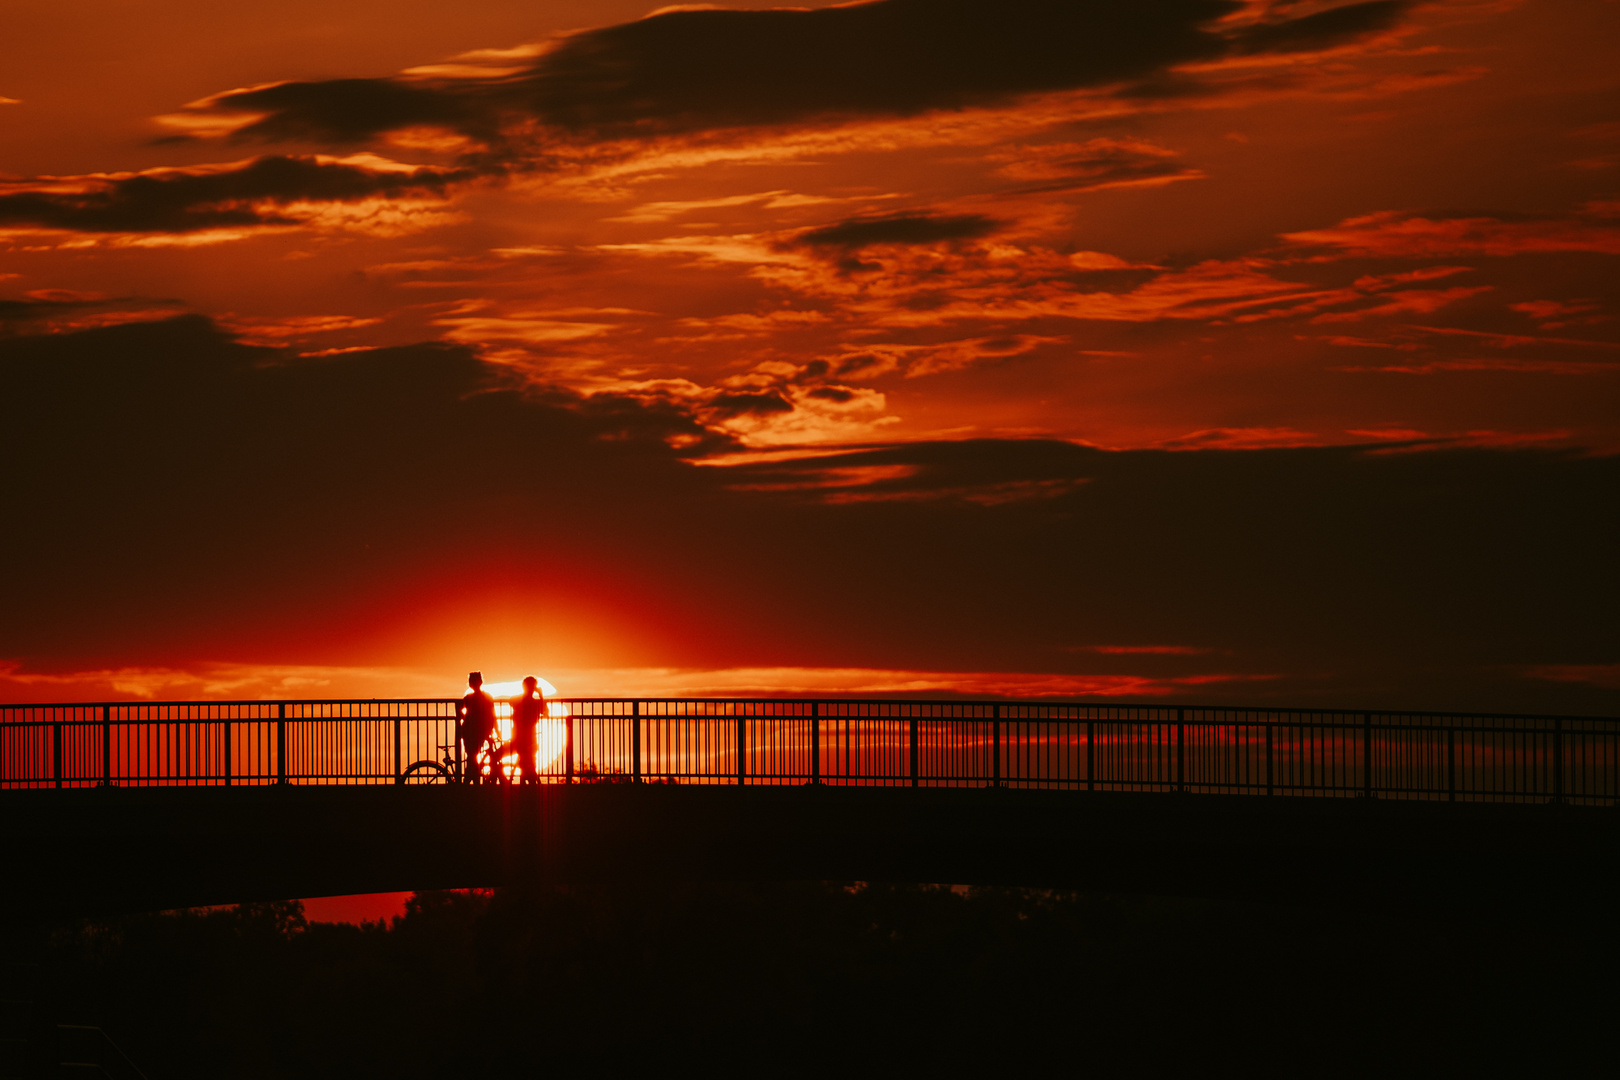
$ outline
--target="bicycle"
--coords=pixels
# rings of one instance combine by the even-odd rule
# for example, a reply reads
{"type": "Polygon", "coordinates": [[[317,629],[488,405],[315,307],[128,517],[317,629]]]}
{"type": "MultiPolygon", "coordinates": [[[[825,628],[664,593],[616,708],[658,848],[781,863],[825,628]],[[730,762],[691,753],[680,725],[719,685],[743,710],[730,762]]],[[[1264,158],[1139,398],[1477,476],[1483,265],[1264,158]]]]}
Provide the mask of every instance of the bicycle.
{"type": "MultiPolygon", "coordinates": [[[[457,743],[437,745],[444,755],[441,760],[423,759],[414,762],[401,772],[397,784],[436,784],[467,783],[456,755],[457,743]]],[[[480,750],[478,763],[481,776],[491,783],[509,784],[513,782],[505,765],[511,749],[491,736],[480,750]],[[500,763],[498,768],[492,763],[500,763]]]]}

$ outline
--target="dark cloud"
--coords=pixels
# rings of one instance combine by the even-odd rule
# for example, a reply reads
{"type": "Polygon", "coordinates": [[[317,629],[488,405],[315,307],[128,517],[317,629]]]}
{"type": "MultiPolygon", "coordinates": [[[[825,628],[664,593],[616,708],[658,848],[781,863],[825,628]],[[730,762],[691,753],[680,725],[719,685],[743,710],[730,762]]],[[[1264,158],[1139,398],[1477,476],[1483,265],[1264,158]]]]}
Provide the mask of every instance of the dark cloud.
{"type": "Polygon", "coordinates": [[[269,141],[304,141],[339,144],[363,141],[379,132],[429,124],[486,135],[485,110],[480,107],[479,95],[460,95],[426,85],[392,80],[354,78],[308,83],[286,83],[224,95],[220,102],[230,110],[268,113],[242,132],[244,137],[269,141]]]}
{"type": "Polygon", "coordinates": [[[1153,80],[1175,65],[1243,52],[1314,49],[1350,40],[1390,24],[1407,5],[1386,0],[1341,8],[1230,34],[1216,24],[1242,6],[1231,0],[881,0],[814,10],[678,10],[566,37],[522,75],[487,79],[338,80],[283,85],[220,95],[208,107],[224,112],[265,114],[237,131],[236,138],[352,143],[405,127],[432,123],[487,141],[507,118],[537,120],[557,133],[594,137],[639,135],[789,123],[824,117],[895,116],[1000,103],[1030,94],[1153,80]]]}
{"type": "Polygon", "coordinates": [[[933,651],[954,631],[964,643],[954,662],[984,668],[986,638],[1003,642],[997,670],[1051,670],[1054,643],[1199,646],[1231,651],[1210,670],[1241,670],[1285,673],[1279,686],[1210,687],[1211,694],[1324,701],[1377,700],[1435,707],[1616,709],[1620,694],[1525,683],[1516,674],[1545,655],[1581,656],[1586,664],[1615,663],[1620,642],[1605,613],[1620,596],[1620,571],[1606,552],[1620,516],[1620,458],[1554,452],[1342,447],[1236,451],[1105,451],[1054,440],[980,440],[895,446],[731,470],[736,483],[803,501],[824,561],[839,567],[845,597],[861,597],[863,625],[873,618],[929,640],[933,651]],[[876,478],[859,490],[823,481],[863,470],[876,478]]]}
{"type": "Polygon", "coordinates": [[[935,215],[916,213],[898,213],[876,217],[858,217],[810,230],[797,237],[797,243],[813,246],[856,248],[879,244],[928,244],[951,240],[979,238],[990,234],[1000,227],[1001,223],[979,215],[935,215]]]}
{"type": "Polygon", "coordinates": [[[110,179],[82,177],[76,191],[63,191],[60,179],[45,188],[30,190],[23,184],[0,189],[0,226],[26,226],[87,232],[147,232],[180,233],[220,227],[297,224],[297,220],[277,208],[296,201],[351,202],[377,196],[442,194],[449,184],[471,177],[469,171],[422,168],[407,171],[379,170],[302,156],[265,156],[238,167],[194,171],[162,170],[110,179]]]}
{"type": "Polygon", "coordinates": [[[1402,447],[1111,452],[1054,440],[976,440],[877,447],[786,462],[701,468],[682,459],[714,439],[678,405],[515,388],[465,350],[431,343],[312,361],[242,345],[195,317],[0,342],[1,558],[9,569],[0,656],[40,665],[114,657],[122,663],[338,656],[422,610],[521,613],[503,598],[516,582],[536,582],[551,605],[533,615],[565,638],[577,619],[619,604],[659,647],[623,653],[623,664],[872,667],[917,670],[1095,673],[1131,664],[1178,676],[1278,675],[1276,680],[1202,684],[1200,697],[1346,704],[1613,712],[1620,691],[1522,677],[1531,668],[1574,672],[1620,661],[1620,570],[1610,548],[1620,526],[1620,459],[1567,453],[1402,447]],[[1134,659],[1095,646],[1182,648],[1134,659]]]}
{"type": "Polygon", "coordinates": [[[30,299],[26,300],[0,299],[0,321],[29,321],[67,310],[81,310],[88,305],[87,301],[57,301],[30,299]]]}
{"type": "Polygon", "coordinates": [[[0,454],[11,464],[0,479],[0,513],[15,524],[0,552],[18,571],[12,598],[34,616],[0,631],[0,655],[47,653],[70,646],[139,649],[146,633],[171,645],[205,623],[240,642],[272,616],[311,619],[394,576],[414,581],[427,563],[458,547],[487,551],[525,534],[544,540],[548,502],[579,503],[581,490],[633,491],[645,483],[680,491],[681,461],[666,443],[676,437],[700,451],[714,438],[686,414],[669,407],[602,396],[586,401],[562,392],[519,391],[463,348],[428,344],[301,361],[279,350],[240,345],[200,316],[72,333],[0,339],[0,454]]]}
{"type": "MultiPolygon", "coordinates": [[[[844,377],[851,377],[884,369],[890,359],[871,353],[860,353],[840,358],[837,367],[837,374],[844,377]]],[[[813,377],[824,372],[808,371],[807,374],[813,377]]],[[[815,363],[825,363],[820,360],[815,363]]]]}
{"type": "Polygon", "coordinates": [[[0,299],[0,334],[39,333],[48,329],[79,329],[105,322],[131,321],[137,318],[150,319],[185,307],[180,301],[131,297],[100,297],[69,294],[51,296],[52,290],[46,290],[23,299],[0,299]]]}
{"type": "Polygon", "coordinates": [[[709,406],[717,420],[751,414],[767,414],[793,412],[794,406],[774,389],[756,392],[724,392],[710,399],[709,406]]]}

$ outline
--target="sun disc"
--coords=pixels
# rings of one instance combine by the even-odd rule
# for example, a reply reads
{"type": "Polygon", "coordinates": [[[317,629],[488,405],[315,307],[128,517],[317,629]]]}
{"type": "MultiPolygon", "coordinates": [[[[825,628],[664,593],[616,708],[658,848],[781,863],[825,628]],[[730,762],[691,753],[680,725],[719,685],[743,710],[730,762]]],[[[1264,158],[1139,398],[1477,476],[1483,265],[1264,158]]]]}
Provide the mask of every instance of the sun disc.
{"type": "MultiPolygon", "coordinates": [[[[545,716],[537,726],[536,737],[535,770],[542,773],[553,766],[566,750],[567,725],[563,722],[569,714],[567,704],[547,701],[545,716]]],[[[497,722],[497,737],[504,745],[512,739],[512,700],[523,695],[523,686],[521,679],[483,683],[481,688],[494,699],[497,722]]],[[[516,754],[504,754],[498,764],[486,762],[482,768],[486,775],[496,768],[501,769],[510,780],[516,781],[521,774],[516,754]]],[[[543,696],[550,698],[557,694],[556,688],[546,679],[535,676],[543,696]]]]}

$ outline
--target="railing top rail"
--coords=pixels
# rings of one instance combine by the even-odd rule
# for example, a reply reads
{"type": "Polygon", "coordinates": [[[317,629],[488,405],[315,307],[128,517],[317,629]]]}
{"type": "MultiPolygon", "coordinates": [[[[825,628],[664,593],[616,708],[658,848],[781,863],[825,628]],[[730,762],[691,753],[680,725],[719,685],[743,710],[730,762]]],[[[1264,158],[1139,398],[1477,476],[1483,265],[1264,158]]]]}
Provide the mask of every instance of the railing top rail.
{"type": "Polygon", "coordinates": [[[79,708],[187,707],[303,705],[378,704],[455,704],[460,698],[423,698],[390,698],[264,699],[122,700],[67,702],[32,702],[0,703],[0,709],[79,708]]]}
{"type": "MultiPolygon", "coordinates": [[[[1340,717],[1350,716],[1484,720],[1574,721],[1620,723],[1620,717],[1602,715],[1478,712],[1463,710],[1421,710],[1136,702],[1109,700],[1064,700],[1016,698],[908,698],[835,696],[791,697],[768,695],[728,697],[628,696],[604,697],[555,697],[547,700],[563,704],[589,704],[794,705],[945,707],[950,706],[1007,706],[1048,709],[1108,709],[1188,713],[1243,714],[1340,717]]],[[[455,705],[459,697],[414,698],[246,699],[150,701],[146,700],[0,703],[0,714],[25,710],[133,709],[364,705],[455,705]]],[[[1037,721],[1042,717],[1018,717],[1037,721]]]]}

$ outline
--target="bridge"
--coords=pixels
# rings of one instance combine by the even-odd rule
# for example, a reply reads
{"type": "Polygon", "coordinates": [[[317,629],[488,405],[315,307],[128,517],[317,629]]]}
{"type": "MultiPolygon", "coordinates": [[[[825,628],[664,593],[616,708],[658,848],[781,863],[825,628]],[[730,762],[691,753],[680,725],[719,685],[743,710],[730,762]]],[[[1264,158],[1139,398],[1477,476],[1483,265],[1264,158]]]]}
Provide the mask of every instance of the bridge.
{"type": "Polygon", "coordinates": [[[3,903],[16,914],[117,911],[346,893],[662,875],[728,879],[769,877],[974,882],[1343,902],[1489,895],[1521,901],[1607,895],[1620,859],[1620,718],[1015,701],[555,698],[541,727],[538,784],[461,784],[453,699],[92,703],[0,706],[0,829],[18,882],[3,903]]]}

